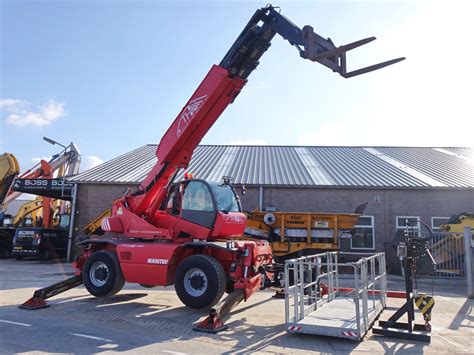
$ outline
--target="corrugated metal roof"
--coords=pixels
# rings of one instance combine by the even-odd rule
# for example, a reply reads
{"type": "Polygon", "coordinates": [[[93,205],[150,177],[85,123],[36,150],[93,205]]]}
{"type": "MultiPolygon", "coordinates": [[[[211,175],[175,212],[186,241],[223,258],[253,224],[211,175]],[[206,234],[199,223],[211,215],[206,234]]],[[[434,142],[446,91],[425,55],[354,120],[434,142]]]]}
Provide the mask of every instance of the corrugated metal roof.
{"type": "Polygon", "coordinates": [[[360,147],[313,147],[308,149],[326,169],[334,181],[334,185],[341,186],[374,186],[393,186],[406,187],[427,186],[423,182],[408,174],[401,170],[396,168],[360,147]]]}
{"type": "Polygon", "coordinates": [[[155,155],[157,147],[156,145],[145,145],[88,170],[77,175],[70,180],[75,182],[94,183],[116,183],[120,184],[127,183],[137,183],[143,180],[154,165],[157,160],[155,155]]]}
{"type": "Polygon", "coordinates": [[[451,152],[461,157],[464,157],[473,161],[474,163],[474,148],[462,148],[458,147],[454,148],[452,147],[448,147],[450,148],[441,148],[443,149],[451,152]]]}
{"type": "MultiPolygon", "coordinates": [[[[441,187],[474,188],[474,149],[468,148],[365,147],[318,147],[270,146],[239,146],[201,145],[196,148],[187,171],[192,172],[195,177],[211,181],[220,181],[223,176],[231,176],[234,183],[252,185],[372,187],[422,188],[441,187]]],[[[70,180],[83,183],[136,184],[143,180],[156,162],[156,145],[145,145],[80,174],[70,180]]],[[[181,179],[185,171],[178,173],[177,179],[181,179]]]]}
{"type": "Polygon", "coordinates": [[[378,150],[391,157],[401,162],[422,173],[432,177],[450,187],[474,187],[474,166],[465,160],[454,157],[431,148],[398,148],[378,148],[378,150]]]}

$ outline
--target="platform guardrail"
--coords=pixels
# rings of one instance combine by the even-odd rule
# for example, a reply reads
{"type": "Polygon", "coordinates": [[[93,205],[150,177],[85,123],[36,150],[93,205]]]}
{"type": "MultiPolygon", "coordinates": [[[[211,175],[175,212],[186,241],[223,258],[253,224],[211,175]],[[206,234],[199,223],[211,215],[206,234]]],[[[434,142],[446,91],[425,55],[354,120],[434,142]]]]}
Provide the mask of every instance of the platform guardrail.
{"type": "Polygon", "coordinates": [[[369,254],[334,252],[328,252],[285,261],[285,320],[288,332],[295,333],[304,333],[348,338],[358,340],[362,339],[386,305],[386,296],[387,286],[385,253],[369,254]],[[357,258],[357,261],[345,261],[351,258],[357,258]]]}

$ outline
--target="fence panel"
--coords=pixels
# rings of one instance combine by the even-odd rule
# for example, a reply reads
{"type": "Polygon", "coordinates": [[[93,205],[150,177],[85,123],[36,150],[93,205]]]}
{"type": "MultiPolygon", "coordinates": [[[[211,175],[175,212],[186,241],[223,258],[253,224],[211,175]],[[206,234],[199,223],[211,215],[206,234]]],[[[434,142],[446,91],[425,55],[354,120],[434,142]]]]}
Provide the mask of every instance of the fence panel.
{"type": "Polygon", "coordinates": [[[444,277],[465,277],[466,273],[465,266],[464,243],[462,234],[439,232],[435,232],[432,239],[428,244],[428,247],[437,265],[437,271],[431,276],[444,277]]]}

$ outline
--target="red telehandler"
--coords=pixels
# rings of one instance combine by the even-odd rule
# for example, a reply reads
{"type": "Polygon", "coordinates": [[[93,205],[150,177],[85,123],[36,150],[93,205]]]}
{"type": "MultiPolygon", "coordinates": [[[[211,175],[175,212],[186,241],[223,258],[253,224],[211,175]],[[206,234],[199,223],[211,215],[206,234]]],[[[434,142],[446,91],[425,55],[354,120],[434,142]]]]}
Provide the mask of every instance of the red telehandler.
{"type": "Polygon", "coordinates": [[[405,59],[399,58],[350,72],[346,72],[346,52],[374,40],[372,37],[339,47],[315,33],[310,26],[299,28],[279,13],[279,9],[270,5],[256,11],[219,65],[214,65],[164,135],[157,149],[157,163],[137,189],[114,202],[111,216],[103,219],[101,225],[104,235],[87,239],[78,243],[85,248],[74,264],[77,269],[75,277],[35,292],[34,296],[24,304],[23,308],[40,308],[46,306],[45,299],[83,283],[91,295],[102,297],[110,296],[120,291],[126,281],[140,284],[146,287],[174,285],[177,295],[184,304],[194,309],[210,307],[216,304],[226,291],[231,293],[212,314],[206,322],[218,325],[218,313],[229,311],[235,304],[247,299],[257,290],[269,285],[274,269],[271,248],[267,242],[232,240],[245,232],[246,218],[242,212],[239,198],[227,179],[222,183],[210,183],[202,180],[190,179],[173,182],[179,170],[187,168],[195,148],[229,104],[233,102],[246,83],[248,77],[258,65],[260,58],[270,46],[270,42],[277,33],[297,48],[301,57],[321,64],[347,78],[379,69],[405,59]]]}

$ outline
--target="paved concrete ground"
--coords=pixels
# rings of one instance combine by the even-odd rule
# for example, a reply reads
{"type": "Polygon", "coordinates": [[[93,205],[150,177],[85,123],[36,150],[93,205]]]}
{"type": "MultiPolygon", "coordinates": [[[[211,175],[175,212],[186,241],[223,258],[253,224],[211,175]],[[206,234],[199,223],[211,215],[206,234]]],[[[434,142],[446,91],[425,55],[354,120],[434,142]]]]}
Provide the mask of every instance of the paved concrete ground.
{"type": "MultiPolygon", "coordinates": [[[[144,289],[137,285],[128,285],[117,295],[109,299],[100,299],[90,296],[82,286],[49,299],[50,308],[33,311],[19,310],[18,305],[30,297],[35,290],[73,275],[69,264],[57,263],[44,263],[32,260],[17,261],[9,259],[0,261],[0,353],[33,352],[60,352],[64,353],[119,352],[176,354],[189,353],[247,353],[251,352],[268,353],[339,353],[360,352],[383,353],[405,352],[422,353],[474,353],[474,300],[465,299],[465,283],[460,280],[437,280],[432,284],[431,280],[420,282],[420,289],[430,294],[433,287],[436,301],[432,323],[433,328],[431,344],[380,337],[368,334],[362,342],[315,336],[286,333],[284,323],[284,300],[272,298],[273,292],[267,291],[259,292],[249,301],[238,306],[227,319],[228,330],[216,335],[210,335],[193,332],[191,327],[206,315],[206,311],[193,311],[183,306],[175,295],[173,288],[144,289]]],[[[381,317],[385,318],[401,304],[400,300],[390,299],[389,307],[381,317]]],[[[401,289],[401,278],[390,277],[389,289],[401,289]]]]}

